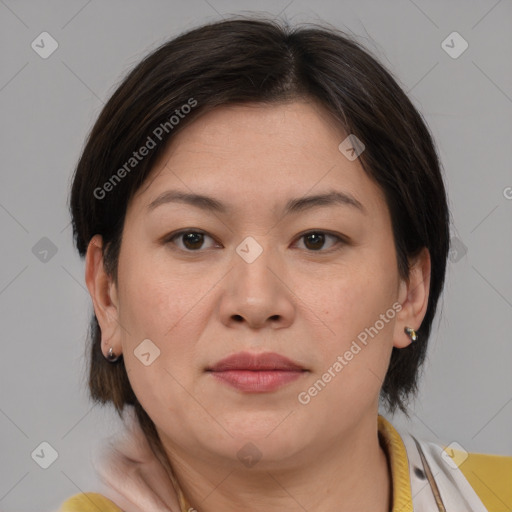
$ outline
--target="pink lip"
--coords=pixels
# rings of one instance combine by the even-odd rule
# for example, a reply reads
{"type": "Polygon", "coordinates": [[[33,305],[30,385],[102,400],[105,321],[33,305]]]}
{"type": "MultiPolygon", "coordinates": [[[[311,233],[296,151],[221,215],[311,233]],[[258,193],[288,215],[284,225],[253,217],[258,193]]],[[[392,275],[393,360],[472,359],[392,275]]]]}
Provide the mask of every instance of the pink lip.
{"type": "Polygon", "coordinates": [[[225,358],[206,370],[216,378],[242,391],[249,392],[265,392],[272,391],[298,378],[307,371],[297,363],[276,353],[252,354],[244,351],[225,358]]]}

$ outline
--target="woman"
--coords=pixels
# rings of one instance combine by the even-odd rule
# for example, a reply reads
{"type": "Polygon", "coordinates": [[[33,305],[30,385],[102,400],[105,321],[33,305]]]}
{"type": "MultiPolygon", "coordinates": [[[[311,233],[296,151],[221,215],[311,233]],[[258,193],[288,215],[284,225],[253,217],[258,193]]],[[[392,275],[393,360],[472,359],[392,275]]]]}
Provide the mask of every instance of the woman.
{"type": "Polygon", "coordinates": [[[449,245],[449,213],[439,161],[428,127],[391,75],[355,42],[336,30],[314,27],[291,29],[261,19],[233,19],[197,28],[159,47],[130,73],[105,106],[90,135],[76,170],[70,199],[76,247],[86,261],[86,281],[95,309],[91,327],[90,392],[95,401],[112,403],[127,423],[125,437],[115,442],[98,467],[106,485],[102,493],[79,494],[66,502],[60,510],[163,511],[301,510],[320,511],[500,510],[512,501],[507,474],[512,468],[512,457],[469,454],[402,435],[378,412],[379,398],[392,414],[397,408],[407,413],[407,400],[414,395],[444,279],[449,245]]]}

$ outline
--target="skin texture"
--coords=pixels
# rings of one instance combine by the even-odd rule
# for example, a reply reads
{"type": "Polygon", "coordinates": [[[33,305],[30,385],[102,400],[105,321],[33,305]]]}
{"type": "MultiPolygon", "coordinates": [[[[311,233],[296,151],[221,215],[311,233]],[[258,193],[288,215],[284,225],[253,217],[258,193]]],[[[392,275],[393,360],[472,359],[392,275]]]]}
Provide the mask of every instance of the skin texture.
{"type": "Polygon", "coordinates": [[[349,161],[337,147],[347,136],[318,104],[305,100],[268,106],[252,105],[223,107],[207,114],[177,134],[149,178],[129,204],[124,227],[116,285],[103,269],[100,235],[90,242],[86,260],[86,280],[102,332],[102,349],[105,355],[111,346],[116,354],[123,353],[132,388],[157,428],[185,495],[199,512],[243,510],[254,511],[388,511],[391,503],[391,482],[384,451],[380,447],[377,432],[378,397],[393,346],[403,348],[411,342],[403,327],[420,328],[428,302],[430,261],[427,249],[413,262],[409,283],[399,279],[390,216],[382,191],[364,172],[358,160],[349,161]],[[270,393],[246,394],[214,379],[204,368],[238,351],[281,353],[309,370],[298,379],[270,393]],[[298,394],[307,390],[347,351],[360,333],[377,322],[396,302],[400,309],[330,382],[305,405],[299,402],[298,394]],[[287,200],[334,190],[350,193],[363,205],[365,213],[350,205],[330,205],[283,216],[282,212],[287,200]],[[228,204],[228,213],[210,212],[182,203],[166,203],[148,212],[147,205],[163,192],[171,189],[208,195],[228,204]],[[151,365],[145,367],[133,352],[144,339],[150,339],[161,352],[151,365]],[[248,235],[262,247],[262,254],[249,264],[235,250],[248,235]],[[242,464],[236,454],[249,441],[257,447],[262,458],[250,468],[242,464]],[[168,235],[186,228],[205,233],[204,239],[175,238],[173,243],[168,235]],[[325,231],[345,237],[345,244],[327,235],[324,242],[303,235],[307,231],[325,231]]]}

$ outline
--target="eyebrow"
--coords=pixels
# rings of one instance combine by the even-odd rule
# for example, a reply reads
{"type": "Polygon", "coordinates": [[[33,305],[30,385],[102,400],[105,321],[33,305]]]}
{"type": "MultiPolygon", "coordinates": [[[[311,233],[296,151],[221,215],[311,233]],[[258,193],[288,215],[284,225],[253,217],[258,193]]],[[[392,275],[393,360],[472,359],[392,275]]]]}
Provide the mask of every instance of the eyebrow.
{"type": "MultiPolygon", "coordinates": [[[[325,193],[292,199],[287,202],[284,209],[284,216],[294,214],[318,207],[323,207],[337,205],[349,206],[354,208],[364,214],[368,214],[363,205],[351,193],[333,190],[325,193]]],[[[147,205],[148,213],[160,206],[169,203],[181,203],[193,206],[209,212],[216,212],[224,215],[231,213],[231,208],[215,198],[200,194],[189,193],[173,190],[169,190],[161,194],[147,205]]]]}

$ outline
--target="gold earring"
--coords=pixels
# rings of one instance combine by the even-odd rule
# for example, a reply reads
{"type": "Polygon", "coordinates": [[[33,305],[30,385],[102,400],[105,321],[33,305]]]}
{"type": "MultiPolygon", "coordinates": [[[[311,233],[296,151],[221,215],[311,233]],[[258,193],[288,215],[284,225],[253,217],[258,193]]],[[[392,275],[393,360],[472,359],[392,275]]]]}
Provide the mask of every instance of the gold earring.
{"type": "Polygon", "coordinates": [[[418,338],[418,336],[416,332],[413,328],[407,327],[406,328],[405,326],[404,331],[410,338],[412,342],[416,341],[418,338]]]}

